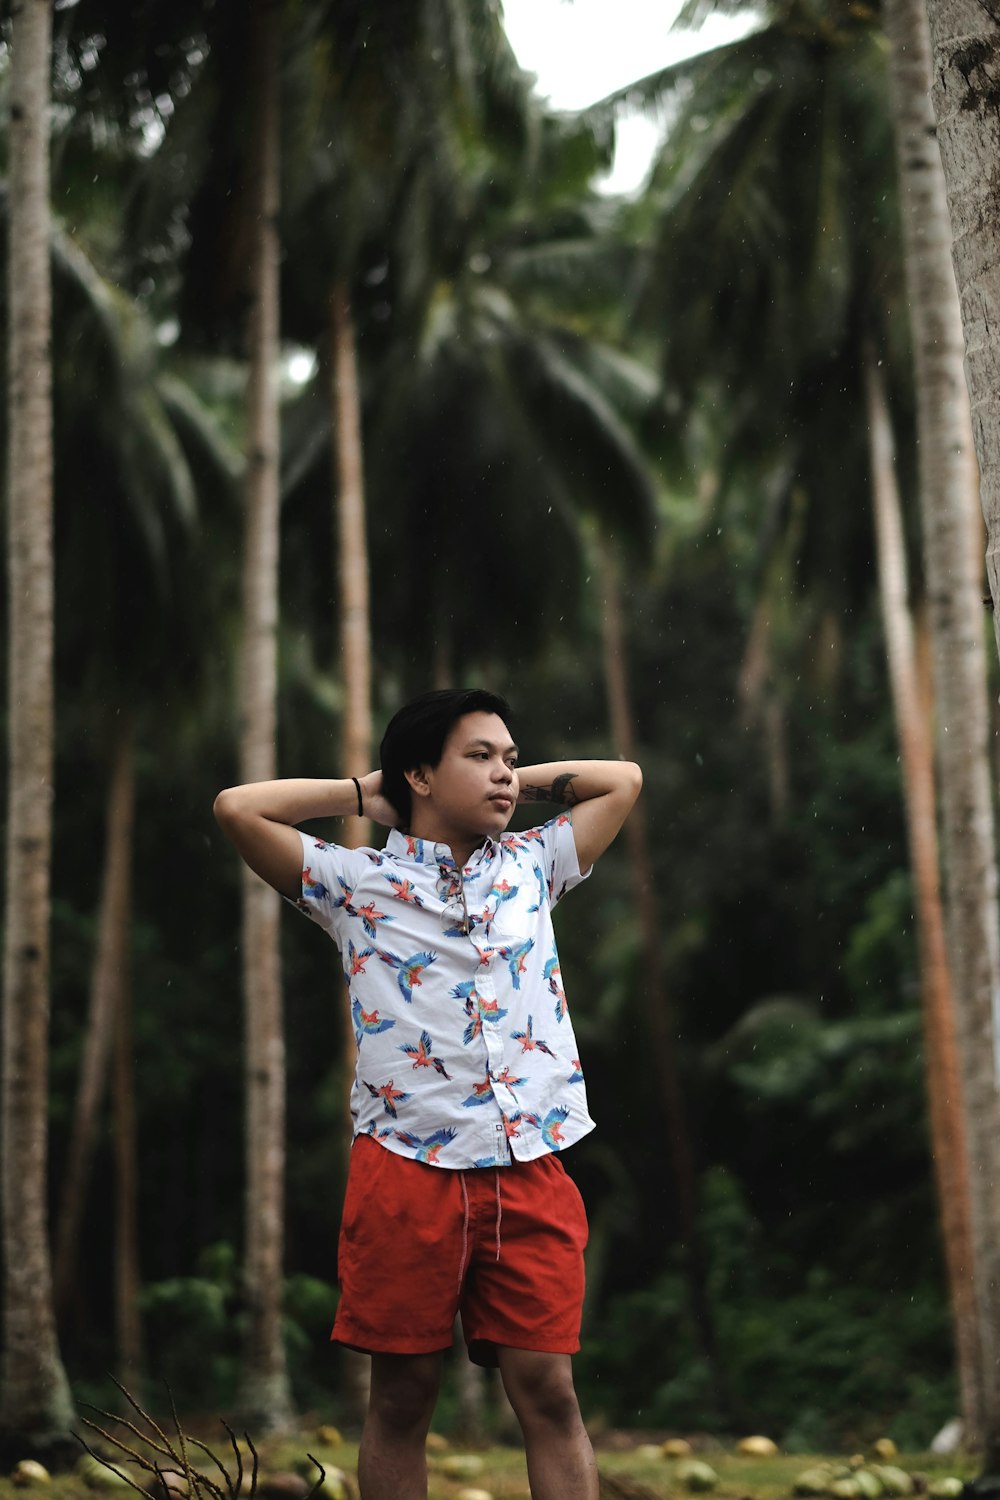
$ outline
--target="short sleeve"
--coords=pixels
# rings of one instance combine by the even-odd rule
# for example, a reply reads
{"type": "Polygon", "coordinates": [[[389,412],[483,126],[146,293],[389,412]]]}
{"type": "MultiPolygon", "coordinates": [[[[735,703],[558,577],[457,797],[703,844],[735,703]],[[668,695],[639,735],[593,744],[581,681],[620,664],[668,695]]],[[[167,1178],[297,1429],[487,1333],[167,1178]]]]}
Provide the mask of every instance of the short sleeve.
{"type": "Polygon", "coordinates": [[[581,872],[578,860],[570,813],[561,813],[539,828],[541,850],[550,897],[550,905],[554,907],[567,892],[589,877],[591,870],[581,872]]]}
{"type": "Polygon", "coordinates": [[[363,848],[351,849],[325,841],[313,834],[298,829],[302,843],[302,869],[300,898],[292,904],[337,939],[343,910],[350,902],[354,888],[378,857],[375,851],[363,848]]]}

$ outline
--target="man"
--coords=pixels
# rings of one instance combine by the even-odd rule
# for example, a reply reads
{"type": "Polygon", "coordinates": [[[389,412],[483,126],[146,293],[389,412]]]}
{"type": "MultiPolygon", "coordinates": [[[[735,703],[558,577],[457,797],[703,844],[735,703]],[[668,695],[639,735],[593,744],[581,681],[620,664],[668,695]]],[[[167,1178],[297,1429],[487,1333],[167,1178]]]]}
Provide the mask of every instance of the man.
{"type": "Polygon", "coordinates": [[[557,1154],[592,1128],[552,932],[550,908],[584,877],[619,830],[642,785],[638,766],[618,761],[578,761],[519,768],[505,701],[480,689],[427,693],[399,710],[382,739],[380,771],[344,780],[283,780],[227,789],[215,801],[216,818],[250,867],[330,933],[341,949],[359,1050],[352,1103],[355,1131],[339,1249],[341,1296],[333,1337],[372,1354],[371,1396],[358,1459],[363,1500],[419,1500],[427,1494],[425,1444],[456,1311],[474,1360],[497,1365],[523,1431],[533,1500],[597,1500],[598,1474],[572,1385],[571,1356],[579,1347],[586,1217],[579,1195],[557,1154]],[[391,828],[384,851],[344,849],[295,828],[303,820],[364,815],[391,828]],[[505,833],[517,802],[552,801],[565,811],[521,835],[505,833]]]}

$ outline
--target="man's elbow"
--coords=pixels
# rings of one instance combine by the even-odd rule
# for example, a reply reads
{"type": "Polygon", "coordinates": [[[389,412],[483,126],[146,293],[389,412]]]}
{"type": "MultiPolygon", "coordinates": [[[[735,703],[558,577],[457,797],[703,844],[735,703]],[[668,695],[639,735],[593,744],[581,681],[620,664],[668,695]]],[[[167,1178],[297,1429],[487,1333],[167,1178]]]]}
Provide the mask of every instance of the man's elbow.
{"type": "Polygon", "coordinates": [[[637,799],[643,786],[643,775],[641,767],[636,762],[622,762],[622,769],[624,790],[628,793],[630,807],[637,799]]]}
{"type": "Polygon", "coordinates": [[[213,803],[213,814],[220,827],[225,830],[232,828],[239,820],[241,811],[240,804],[240,787],[230,787],[219,792],[213,803]]]}

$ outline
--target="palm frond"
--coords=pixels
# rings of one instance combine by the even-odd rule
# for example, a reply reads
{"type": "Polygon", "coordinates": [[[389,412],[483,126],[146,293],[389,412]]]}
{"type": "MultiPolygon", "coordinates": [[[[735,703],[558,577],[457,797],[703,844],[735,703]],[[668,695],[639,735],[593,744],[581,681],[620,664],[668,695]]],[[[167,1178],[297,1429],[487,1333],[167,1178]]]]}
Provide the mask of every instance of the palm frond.
{"type": "Polygon", "coordinates": [[[712,17],[761,16],[778,9],[773,0],[746,0],[685,0],[671,27],[674,32],[697,31],[712,17]]]}
{"type": "Polygon", "coordinates": [[[605,393],[572,356],[574,340],[551,333],[540,337],[510,339],[507,344],[506,361],[512,386],[518,391],[537,434],[557,434],[560,453],[579,505],[589,506],[614,524],[618,533],[634,537],[645,532],[647,537],[656,513],[656,489],[648,459],[628,426],[605,393]]]}
{"type": "Polygon", "coordinates": [[[714,70],[729,67],[731,60],[745,44],[748,38],[742,38],[723,43],[657,70],[615,90],[580,113],[582,118],[591,119],[597,128],[618,110],[622,108],[653,113],[664,119],[678,92],[690,91],[707,81],[714,70]]]}
{"type": "Polygon", "coordinates": [[[244,466],[243,455],[237,451],[227,439],[205,405],[198,398],[188,383],[169,373],[156,376],[156,387],[160,400],[189,456],[197,456],[205,473],[214,475],[217,483],[231,489],[241,480],[244,466]]]}
{"type": "Polygon", "coordinates": [[[590,309],[617,303],[636,278],[639,264],[639,251],[620,240],[589,238],[558,239],[510,250],[503,255],[503,276],[517,295],[540,297],[551,311],[581,318],[590,309]]]}

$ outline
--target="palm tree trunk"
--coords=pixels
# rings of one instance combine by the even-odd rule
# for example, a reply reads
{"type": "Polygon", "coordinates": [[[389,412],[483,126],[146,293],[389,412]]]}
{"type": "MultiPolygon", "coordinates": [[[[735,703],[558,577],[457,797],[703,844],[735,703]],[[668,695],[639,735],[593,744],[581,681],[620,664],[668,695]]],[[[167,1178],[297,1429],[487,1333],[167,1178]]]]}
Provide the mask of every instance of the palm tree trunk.
{"type": "Polygon", "coordinates": [[[923,0],[890,0],[886,12],[917,397],[919,480],[935,698],[938,709],[937,754],[940,780],[949,959],[957,1011],[965,1097],[974,1248],[974,1279],[979,1305],[982,1368],[977,1394],[979,1413],[971,1432],[986,1441],[991,1471],[1000,1465],[1000,1195],[993,1184],[1000,1125],[995,998],[1000,992],[1000,918],[989,756],[989,718],[982,611],[982,571],[971,414],[963,366],[962,314],[956,290],[945,179],[929,93],[932,69],[930,37],[923,0]]]}
{"type": "Polygon", "coordinates": [[[115,1151],[115,1304],[119,1380],[133,1393],[138,1392],[142,1361],[138,1257],[136,1139],[132,1045],[129,943],[131,917],[132,852],[135,784],[134,727],[127,717],[120,724],[112,752],[107,802],[104,868],[98,918],[98,931],[83,1056],[61,1202],[55,1272],[56,1308],[66,1308],[75,1282],[79,1233],[112,1043],[114,1060],[113,1087],[115,1151]]]}
{"type": "Polygon", "coordinates": [[[768,774],[771,814],[776,823],[782,822],[787,815],[790,796],[790,769],[788,753],[786,715],[772,674],[771,615],[776,602],[766,587],[757,601],[738,682],[738,690],[743,708],[743,721],[746,727],[759,725],[762,731],[768,774]]]}
{"type": "MultiPolygon", "coordinates": [[[[348,293],[345,284],[339,280],[332,291],[330,308],[334,356],[332,393],[337,473],[337,523],[340,599],[339,627],[344,690],[343,751],[345,774],[361,776],[371,770],[372,742],[371,696],[372,692],[368,560],[366,530],[361,410],[356,345],[348,293]]],[[[366,837],[371,833],[367,820],[351,820],[348,827],[359,827],[366,837]]],[[[360,847],[361,840],[347,847],[360,847]]]]}
{"type": "MultiPolygon", "coordinates": [[[[330,296],[331,339],[333,354],[331,389],[332,427],[335,437],[336,488],[335,521],[340,610],[338,626],[344,699],[342,718],[342,769],[345,776],[364,776],[372,767],[371,668],[369,574],[366,529],[361,412],[355,337],[346,285],[338,281],[330,296]]],[[[353,1141],[350,1099],[356,1042],[345,991],[343,1015],[344,1080],[342,1118],[345,1164],[353,1141]]],[[[373,829],[369,819],[352,817],[345,820],[339,840],[345,848],[358,848],[370,843],[373,829]]]]}
{"type": "Polygon", "coordinates": [[[944,912],[939,876],[933,740],[924,706],[908,599],[907,569],[891,429],[880,374],[870,354],[865,366],[879,586],[891,689],[899,741],[911,865],[914,881],[924,1035],[924,1053],[933,1163],[951,1308],[965,1437],[968,1445],[978,1444],[982,1409],[981,1356],[974,1281],[973,1229],[955,1014],[946,945],[944,912]]]}
{"type": "MultiPolygon", "coordinates": [[[[254,11],[253,96],[257,102],[254,156],[256,211],[254,219],[256,237],[249,326],[248,443],[243,591],[240,772],[244,782],[274,778],[276,770],[279,483],[279,395],[278,94],[279,0],[257,0],[254,11]]],[[[279,1427],[289,1421],[292,1410],[282,1331],[285,1147],[285,1064],[279,934],[280,901],[276,893],[244,867],[242,945],[245,1010],[246,1130],[245,1289],[249,1314],[240,1393],[241,1410],[257,1427],[279,1427]]]]}
{"type": "MultiPolygon", "coordinates": [[[[337,281],[332,289],[329,308],[333,357],[331,388],[332,428],[335,435],[336,490],[336,526],[340,607],[339,634],[344,695],[342,766],[344,775],[361,777],[372,768],[372,688],[368,557],[366,533],[362,422],[356,345],[348,291],[343,281],[337,281]]],[[[345,988],[342,1005],[342,1133],[345,1182],[353,1132],[350,1105],[356,1042],[345,988]]],[[[367,1357],[345,1349],[342,1355],[345,1394],[353,1414],[363,1418],[370,1388],[370,1362],[367,1357]]],[[[349,849],[369,845],[373,831],[367,818],[348,818],[344,823],[340,842],[349,849]]]]}
{"type": "Polygon", "coordinates": [[[991,9],[972,0],[928,0],[927,10],[931,36],[931,94],[950,217],[953,261],[965,340],[965,371],[972,404],[974,442],[981,476],[981,503],[987,531],[987,569],[994,608],[994,628],[1000,649],[1000,412],[996,400],[996,371],[1000,353],[1000,280],[995,272],[1000,262],[1000,208],[994,186],[997,151],[995,62],[997,47],[996,21],[991,9]]]}
{"type": "MultiPolygon", "coordinates": [[[[643,957],[642,998],[654,1067],[665,1117],[667,1143],[693,1317],[701,1349],[711,1371],[720,1411],[730,1420],[742,1420],[718,1347],[713,1314],[707,1293],[707,1270],[699,1221],[697,1176],[677,1057],[677,1032],[666,984],[661,955],[662,922],[657,911],[647,824],[641,803],[634,807],[624,827],[640,928],[643,957]]],[[[593,552],[603,592],[602,636],[604,676],[614,750],[624,759],[635,760],[635,741],[627,678],[626,651],[616,558],[608,540],[599,538],[593,552]]]]}
{"type": "Polygon", "coordinates": [[[3,1069],[0,1104],[4,1340],[0,1379],[0,1429],[34,1447],[66,1438],[75,1417],[57,1342],[46,1218],[50,880],[53,727],[52,413],[51,408],[48,120],[51,19],[50,0],[25,0],[13,8],[11,99],[9,131],[8,340],[8,724],[9,746],[3,1006],[3,1069]]]}
{"type": "Polygon", "coordinates": [[[113,750],[106,805],[104,864],[97,922],[97,940],[90,986],[89,1005],[67,1162],[61,1191],[55,1258],[55,1300],[60,1316],[68,1309],[75,1282],[80,1228],[94,1150],[99,1113],[105,1090],[120,989],[125,980],[131,873],[131,834],[134,788],[131,726],[120,731],[113,750]]]}
{"type": "Polygon", "coordinates": [[[142,1368],[142,1336],[139,1310],[140,1282],[138,1245],[136,1116],[133,1056],[131,967],[130,958],[132,841],[135,797],[134,733],[131,723],[123,723],[114,755],[112,779],[112,816],[109,820],[109,840],[114,840],[106,859],[117,875],[111,918],[114,930],[110,943],[118,958],[114,965],[113,1107],[115,1151],[115,1314],[119,1380],[132,1394],[138,1394],[142,1368]]]}

